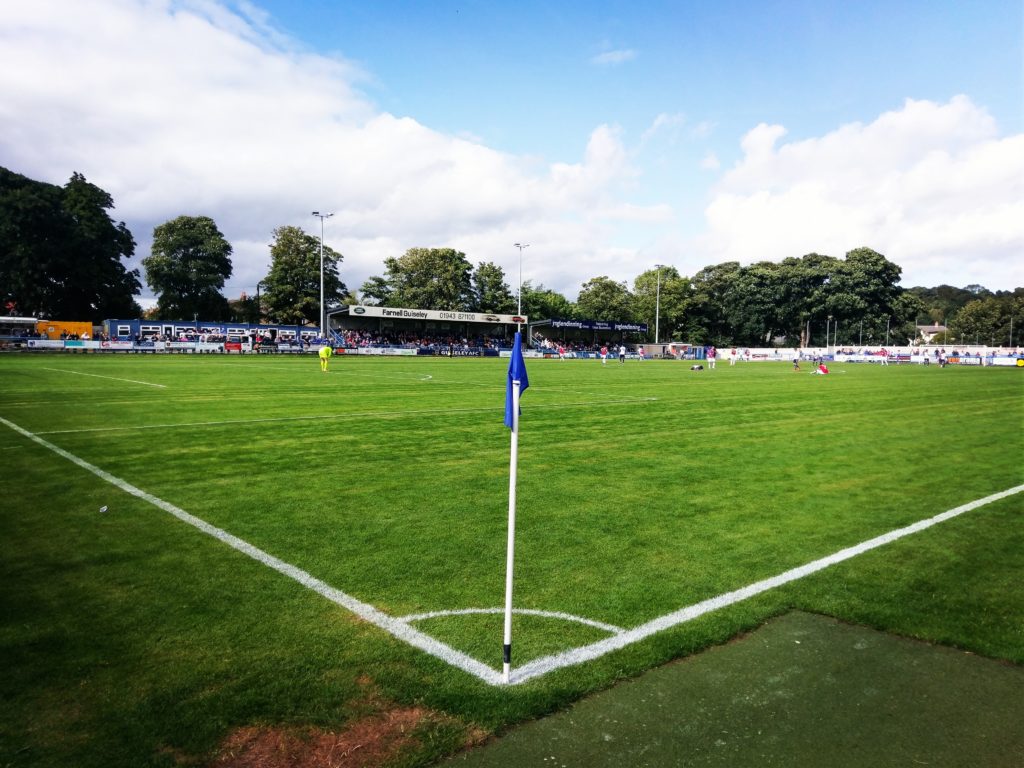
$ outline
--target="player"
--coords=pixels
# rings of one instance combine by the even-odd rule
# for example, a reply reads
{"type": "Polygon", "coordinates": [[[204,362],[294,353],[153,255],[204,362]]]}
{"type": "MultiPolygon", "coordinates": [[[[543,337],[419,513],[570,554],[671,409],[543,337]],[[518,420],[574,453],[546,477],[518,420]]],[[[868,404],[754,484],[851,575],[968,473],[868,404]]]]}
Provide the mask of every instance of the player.
{"type": "Polygon", "coordinates": [[[320,362],[321,369],[324,373],[328,372],[328,366],[329,360],[333,353],[333,350],[330,345],[325,345],[320,348],[318,355],[320,362]]]}
{"type": "Polygon", "coordinates": [[[618,350],[619,360],[620,364],[624,364],[626,356],[627,351],[625,345],[620,345],[618,350]]]}
{"type": "Polygon", "coordinates": [[[600,354],[602,362],[602,365],[606,365],[608,354],[608,347],[603,345],[600,349],[600,354]]]}

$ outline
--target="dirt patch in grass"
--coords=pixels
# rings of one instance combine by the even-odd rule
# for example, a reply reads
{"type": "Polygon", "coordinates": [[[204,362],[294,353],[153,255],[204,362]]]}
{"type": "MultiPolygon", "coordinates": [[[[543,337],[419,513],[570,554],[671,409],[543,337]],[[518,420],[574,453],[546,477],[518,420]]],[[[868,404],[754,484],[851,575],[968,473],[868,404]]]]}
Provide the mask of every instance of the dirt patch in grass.
{"type": "Polygon", "coordinates": [[[415,731],[427,721],[436,719],[436,715],[423,708],[399,708],[357,720],[339,733],[312,728],[245,727],[234,731],[223,743],[219,755],[212,764],[218,768],[359,768],[372,768],[383,766],[417,742],[415,731]]]}

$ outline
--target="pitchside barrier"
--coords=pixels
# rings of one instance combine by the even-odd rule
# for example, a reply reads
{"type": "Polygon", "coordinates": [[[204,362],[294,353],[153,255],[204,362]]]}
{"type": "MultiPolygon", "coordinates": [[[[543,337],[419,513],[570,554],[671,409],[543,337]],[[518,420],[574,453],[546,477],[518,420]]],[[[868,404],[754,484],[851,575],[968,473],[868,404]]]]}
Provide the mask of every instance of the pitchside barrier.
{"type": "MultiPolygon", "coordinates": [[[[319,344],[305,345],[286,342],[253,344],[248,338],[244,340],[230,338],[224,342],[201,341],[55,340],[42,338],[0,337],[0,348],[45,351],[112,353],[240,354],[245,353],[272,354],[292,354],[315,353],[319,348],[319,344]]],[[[822,360],[839,363],[894,364],[939,364],[938,348],[904,348],[885,349],[863,349],[857,352],[846,352],[824,348],[737,348],[737,362],[790,362],[797,354],[801,360],[822,360]]],[[[334,345],[334,353],[340,355],[475,357],[509,357],[511,350],[482,347],[433,345],[424,347],[375,346],[367,347],[346,347],[334,345]]],[[[1024,367],[1024,352],[1019,350],[976,348],[969,348],[946,351],[946,363],[950,365],[989,367],[1024,367]]],[[[549,349],[527,349],[523,355],[532,358],[558,358],[558,351],[549,349]]],[[[565,358],[600,360],[600,354],[593,351],[567,351],[565,358]]],[[[719,349],[719,363],[728,363],[730,351],[719,349]]],[[[635,361],[640,357],[633,349],[626,354],[626,360],[635,361]]],[[[610,348],[608,358],[617,362],[618,352],[610,348]]],[[[676,359],[691,360],[694,356],[692,352],[676,359]]]]}

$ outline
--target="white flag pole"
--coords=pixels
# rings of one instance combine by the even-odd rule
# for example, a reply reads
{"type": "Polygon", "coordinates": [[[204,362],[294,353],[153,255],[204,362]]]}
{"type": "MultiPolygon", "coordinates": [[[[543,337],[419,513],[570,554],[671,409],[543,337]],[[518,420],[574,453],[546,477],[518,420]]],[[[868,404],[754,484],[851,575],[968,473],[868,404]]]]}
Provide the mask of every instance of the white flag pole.
{"type": "Polygon", "coordinates": [[[516,495],[519,413],[519,405],[521,381],[514,378],[512,385],[512,418],[510,464],[509,505],[506,580],[505,609],[503,651],[503,666],[504,682],[509,684],[511,673],[512,606],[513,573],[515,534],[516,495]]]}

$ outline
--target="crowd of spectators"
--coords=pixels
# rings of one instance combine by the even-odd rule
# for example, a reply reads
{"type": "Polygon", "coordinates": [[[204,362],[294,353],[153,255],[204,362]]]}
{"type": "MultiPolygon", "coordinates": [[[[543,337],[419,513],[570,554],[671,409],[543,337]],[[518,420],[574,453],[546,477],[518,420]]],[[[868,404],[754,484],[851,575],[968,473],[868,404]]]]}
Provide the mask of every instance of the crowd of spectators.
{"type": "Polygon", "coordinates": [[[23,327],[16,327],[0,325],[0,336],[13,339],[44,338],[44,334],[39,333],[35,328],[28,329],[23,327]]]}
{"type": "Polygon", "coordinates": [[[443,334],[431,334],[412,332],[394,332],[380,333],[367,330],[349,329],[338,334],[341,340],[339,346],[352,349],[374,347],[390,347],[439,351],[450,349],[498,349],[509,345],[499,336],[487,336],[482,334],[473,336],[458,336],[443,334]]]}

